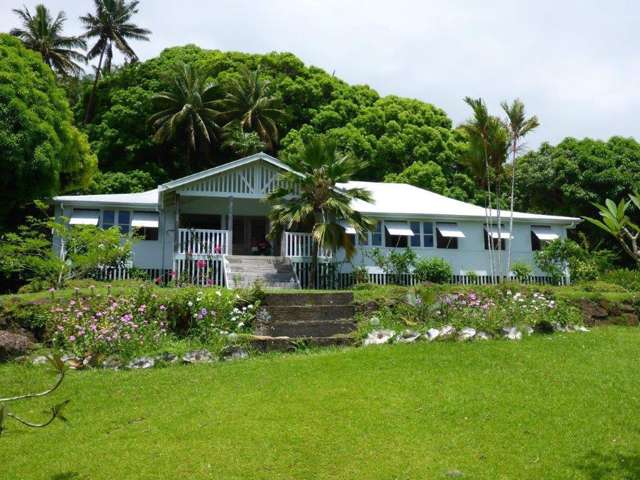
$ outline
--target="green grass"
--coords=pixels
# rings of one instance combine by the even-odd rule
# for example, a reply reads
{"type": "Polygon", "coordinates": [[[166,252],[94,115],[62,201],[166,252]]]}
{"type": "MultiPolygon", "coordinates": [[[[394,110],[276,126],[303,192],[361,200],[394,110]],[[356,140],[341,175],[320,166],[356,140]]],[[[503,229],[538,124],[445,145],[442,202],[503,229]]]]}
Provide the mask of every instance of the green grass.
{"type": "MultiPolygon", "coordinates": [[[[639,328],[600,328],[590,333],[530,337],[521,342],[449,343],[401,345],[263,357],[240,362],[128,372],[97,371],[73,372],[53,399],[31,401],[14,406],[18,412],[37,417],[53,401],[70,398],[70,426],[58,423],[43,431],[28,430],[13,423],[0,439],[0,479],[429,479],[449,478],[454,470],[471,479],[640,479],[640,371],[638,367],[639,328]]],[[[43,367],[0,365],[0,391],[10,395],[36,384],[44,386],[47,379],[43,367]]]]}

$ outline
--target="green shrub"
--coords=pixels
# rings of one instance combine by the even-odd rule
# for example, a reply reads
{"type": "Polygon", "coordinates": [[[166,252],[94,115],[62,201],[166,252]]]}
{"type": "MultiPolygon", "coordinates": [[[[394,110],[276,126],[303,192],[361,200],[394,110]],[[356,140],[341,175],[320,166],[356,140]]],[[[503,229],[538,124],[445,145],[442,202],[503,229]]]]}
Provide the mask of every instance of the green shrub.
{"type": "Polygon", "coordinates": [[[447,283],[449,282],[453,273],[451,266],[446,260],[438,257],[432,257],[428,258],[423,258],[417,261],[414,270],[416,277],[420,282],[447,283]]]}
{"type": "Polygon", "coordinates": [[[531,276],[533,272],[533,268],[528,263],[522,262],[514,262],[511,267],[512,272],[517,280],[522,281],[526,279],[531,276]]]}
{"type": "Polygon", "coordinates": [[[585,280],[586,281],[598,279],[598,264],[595,262],[591,253],[572,240],[566,239],[559,239],[549,242],[542,250],[535,253],[535,261],[538,268],[559,283],[563,277],[567,268],[570,272],[572,280],[577,281],[585,280]]]}
{"type": "Polygon", "coordinates": [[[602,281],[622,287],[627,290],[634,291],[640,291],[640,270],[634,269],[618,269],[614,270],[610,270],[601,276],[602,281]]]}

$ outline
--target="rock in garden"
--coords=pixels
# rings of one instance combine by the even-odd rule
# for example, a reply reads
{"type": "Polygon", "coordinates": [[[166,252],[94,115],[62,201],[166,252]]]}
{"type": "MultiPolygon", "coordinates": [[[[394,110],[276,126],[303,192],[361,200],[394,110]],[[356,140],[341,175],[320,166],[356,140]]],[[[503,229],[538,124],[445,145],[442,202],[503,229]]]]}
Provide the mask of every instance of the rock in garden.
{"type": "Polygon", "coordinates": [[[187,352],[182,358],[183,362],[190,364],[205,363],[209,363],[213,361],[213,358],[209,351],[205,350],[199,350],[197,351],[187,352]]]}
{"type": "Polygon", "coordinates": [[[240,360],[248,358],[249,354],[246,349],[240,346],[232,345],[234,346],[229,346],[224,348],[221,353],[221,358],[227,361],[240,360]]]}
{"type": "Polygon", "coordinates": [[[49,363],[49,361],[48,357],[41,355],[34,357],[31,361],[32,364],[35,365],[44,365],[49,363]]]}
{"type": "Polygon", "coordinates": [[[33,345],[32,341],[25,335],[14,333],[7,331],[0,331],[0,361],[2,361],[22,355],[26,354],[33,345]]]}
{"type": "Polygon", "coordinates": [[[590,329],[582,325],[576,325],[572,328],[577,332],[590,332],[590,329]]]}
{"type": "Polygon", "coordinates": [[[534,333],[534,329],[530,326],[527,326],[525,329],[525,333],[530,336],[531,335],[534,333]]]}
{"type": "Polygon", "coordinates": [[[435,328],[429,328],[427,332],[427,337],[429,341],[433,341],[437,339],[440,335],[440,330],[439,330],[435,328]]]}
{"type": "Polygon", "coordinates": [[[555,332],[561,332],[565,333],[569,331],[569,329],[561,324],[557,322],[553,323],[553,328],[555,332]]]}
{"type": "Polygon", "coordinates": [[[521,332],[515,327],[506,327],[502,329],[505,334],[504,337],[505,339],[517,341],[522,339],[522,332],[521,332]]]}
{"type": "Polygon", "coordinates": [[[413,330],[405,330],[397,337],[397,341],[400,343],[413,343],[419,339],[421,335],[417,332],[413,330]]]}
{"type": "Polygon", "coordinates": [[[478,331],[476,334],[475,339],[478,340],[490,340],[491,338],[491,336],[486,332],[482,331],[478,331]]]}
{"type": "Polygon", "coordinates": [[[396,333],[392,330],[377,330],[368,334],[368,335],[363,342],[364,346],[386,344],[391,340],[396,333]]]}
{"type": "Polygon", "coordinates": [[[376,327],[380,325],[380,320],[378,317],[374,316],[369,319],[369,324],[372,326],[376,327]]]}
{"type": "Polygon", "coordinates": [[[536,332],[543,334],[552,334],[554,331],[554,325],[550,322],[547,320],[542,320],[537,323],[536,323],[534,328],[536,332]]]}
{"type": "Polygon", "coordinates": [[[163,352],[155,358],[156,360],[157,361],[167,363],[174,363],[178,361],[178,356],[172,353],[168,352],[163,352]]]}
{"type": "Polygon", "coordinates": [[[456,328],[450,325],[445,325],[440,331],[439,339],[448,339],[454,336],[456,332],[456,328]]]}
{"type": "Polygon", "coordinates": [[[123,367],[123,363],[120,357],[116,355],[110,355],[104,359],[102,363],[102,367],[106,369],[112,369],[116,370],[121,368],[123,367]]]}
{"type": "Polygon", "coordinates": [[[71,354],[64,354],[61,358],[62,362],[70,368],[73,369],[82,369],[85,365],[83,361],[83,360],[76,356],[71,354]]]}
{"type": "Polygon", "coordinates": [[[132,360],[127,366],[127,368],[134,369],[146,369],[155,367],[155,362],[154,358],[150,357],[140,357],[132,360]]]}
{"type": "Polygon", "coordinates": [[[476,335],[477,333],[475,329],[470,327],[465,327],[459,332],[458,339],[462,341],[467,341],[473,339],[476,335]]]}

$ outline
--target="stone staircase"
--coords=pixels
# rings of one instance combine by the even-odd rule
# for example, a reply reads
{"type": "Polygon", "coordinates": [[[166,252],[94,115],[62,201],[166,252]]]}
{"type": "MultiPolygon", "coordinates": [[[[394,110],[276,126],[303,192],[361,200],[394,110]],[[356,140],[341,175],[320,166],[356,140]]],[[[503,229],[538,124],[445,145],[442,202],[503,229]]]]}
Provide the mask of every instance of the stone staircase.
{"type": "Polygon", "coordinates": [[[339,345],[350,344],[352,340],[351,333],[355,331],[357,327],[354,317],[353,294],[349,292],[293,293],[272,293],[265,296],[262,306],[267,313],[256,325],[256,336],[253,343],[258,348],[265,350],[289,350],[298,342],[317,345],[339,345]]]}
{"type": "Polygon", "coordinates": [[[300,288],[299,282],[294,270],[290,259],[286,257],[229,255],[224,257],[224,266],[227,285],[232,288],[248,288],[254,285],[256,281],[260,282],[263,288],[285,288],[296,289],[300,288]]]}

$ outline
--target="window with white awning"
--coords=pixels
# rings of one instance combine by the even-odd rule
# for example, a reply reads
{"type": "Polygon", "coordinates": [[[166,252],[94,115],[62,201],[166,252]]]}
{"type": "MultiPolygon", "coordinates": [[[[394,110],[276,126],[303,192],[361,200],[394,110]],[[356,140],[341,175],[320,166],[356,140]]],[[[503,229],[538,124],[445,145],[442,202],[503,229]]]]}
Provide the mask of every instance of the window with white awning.
{"type": "Polygon", "coordinates": [[[99,221],[100,215],[100,210],[90,210],[74,209],[70,217],[69,224],[72,225],[90,225],[97,226],[99,221]]]}
{"type": "Polygon", "coordinates": [[[414,233],[409,224],[405,222],[389,222],[385,221],[385,227],[389,234],[395,236],[414,236],[414,233]]]}
{"type": "Polygon", "coordinates": [[[496,250],[506,250],[506,240],[510,240],[513,238],[503,225],[500,226],[500,232],[496,226],[487,227],[485,224],[484,229],[484,246],[485,250],[489,250],[491,244],[491,249],[496,250]]]}
{"type": "Polygon", "coordinates": [[[345,234],[350,235],[355,235],[356,233],[356,231],[354,227],[346,222],[341,221],[340,224],[344,229],[345,230],[345,234]]]}
{"type": "Polygon", "coordinates": [[[436,244],[437,248],[446,249],[458,249],[458,240],[461,238],[465,238],[465,235],[459,227],[457,223],[436,223],[436,244]]]}
{"type": "Polygon", "coordinates": [[[158,228],[159,224],[159,217],[157,212],[133,212],[133,214],[131,222],[131,226],[135,228],[158,228]]]}
{"type": "Polygon", "coordinates": [[[142,237],[145,241],[153,241],[158,240],[159,216],[157,212],[135,212],[134,210],[131,221],[131,225],[142,237]]]}
{"type": "Polygon", "coordinates": [[[551,231],[551,227],[547,226],[531,226],[532,233],[540,240],[545,241],[552,241],[558,239],[559,235],[556,233],[551,231]]]}
{"type": "Polygon", "coordinates": [[[542,249],[546,243],[556,240],[560,238],[558,234],[552,231],[550,226],[538,225],[531,225],[531,245],[532,251],[538,251],[542,249]]]}

